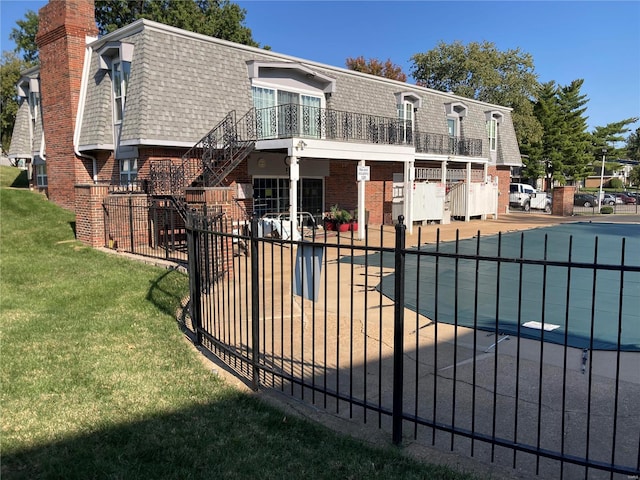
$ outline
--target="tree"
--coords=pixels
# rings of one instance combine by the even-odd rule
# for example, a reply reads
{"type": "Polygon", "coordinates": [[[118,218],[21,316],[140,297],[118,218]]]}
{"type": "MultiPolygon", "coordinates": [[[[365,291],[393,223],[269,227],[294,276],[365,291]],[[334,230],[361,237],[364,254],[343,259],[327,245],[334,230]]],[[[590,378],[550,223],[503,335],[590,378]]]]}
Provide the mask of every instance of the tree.
{"type": "MultiPolygon", "coordinates": [[[[605,126],[599,126],[595,127],[592,133],[592,137],[593,153],[596,157],[600,156],[603,148],[607,148],[607,158],[614,160],[626,159],[628,156],[628,143],[619,149],[615,145],[625,141],[624,133],[630,132],[628,126],[638,121],[637,117],[630,118],[608,124],[605,126]]],[[[630,140],[633,133],[629,136],[630,140]]]]}
{"type": "Polygon", "coordinates": [[[363,56],[360,56],[356,58],[346,58],[346,67],[351,70],[359,72],[365,73],[403,82],[406,82],[407,78],[406,74],[402,72],[401,67],[392,63],[390,59],[387,59],[384,63],[377,59],[371,57],[367,62],[363,56]]]}
{"type": "Polygon", "coordinates": [[[635,187],[640,186],[640,165],[636,165],[631,171],[629,175],[629,180],[631,184],[637,186],[635,187]]]}
{"type": "Polygon", "coordinates": [[[552,81],[541,85],[537,101],[533,106],[533,112],[541,126],[543,134],[538,141],[530,142],[522,142],[520,146],[521,152],[526,155],[522,172],[524,178],[535,180],[543,176],[549,180],[554,179],[564,183],[564,178],[562,174],[562,156],[561,152],[562,140],[562,116],[557,96],[558,88],[555,83],[552,81]]]}
{"type": "Polygon", "coordinates": [[[23,60],[32,65],[38,62],[38,49],[35,40],[39,24],[39,18],[37,13],[29,9],[25,15],[25,19],[16,21],[17,27],[13,27],[8,37],[16,44],[15,53],[22,53],[23,60]]]}
{"type": "MultiPolygon", "coordinates": [[[[227,0],[95,0],[96,21],[101,36],[129,24],[141,17],[198,33],[252,46],[260,46],[252,38],[251,30],[243,24],[246,14],[245,10],[227,0]]],[[[39,20],[37,13],[30,10],[25,15],[25,19],[17,21],[17,27],[12,29],[9,37],[16,43],[16,53],[22,52],[23,59],[30,64],[38,63],[38,51],[35,39],[38,30],[39,20]]]]}
{"type": "Polygon", "coordinates": [[[28,67],[27,63],[19,58],[12,52],[5,51],[2,55],[2,59],[0,65],[0,78],[1,84],[0,88],[1,94],[1,103],[0,124],[2,151],[8,151],[11,140],[16,115],[19,105],[16,86],[20,78],[21,71],[28,67]]]}
{"type": "Polygon", "coordinates": [[[582,180],[593,173],[592,160],[591,137],[587,130],[587,120],[584,115],[586,111],[585,106],[588,102],[588,98],[580,92],[584,79],[573,80],[569,85],[558,88],[558,102],[562,117],[560,127],[562,142],[561,148],[562,160],[562,174],[564,178],[576,181],[582,180]]]}
{"type": "MultiPolygon", "coordinates": [[[[569,180],[580,181],[593,173],[593,167],[597,165],[593,157],[596,151],[593,136],[587,132],[587,126],[585,114],[588,100],[580,91],[584,80],[578,79],[565,86],[556,85],[553,81],[541,85],[537,101],[533,107],[534,114],[542,127],[543,134],[539,141],[521,144],[521,150],[529,156],[523,173],[526,178],[539,178],[542,169],[547,177],[563,184],[569,180]]],[[[605,142],[595,142],[602,147],[605,142]]],[[[601,148],[597,148],[597,152],[601,152],[601,148]]]]}
{"type": "Polygon", "coordinates": [[[507,106],[513,108],[513,121],[519,143],[532,143],[538,141],[542,134],[542,129],[533,112],[533,102],[537,97],[539,85],[532,58],[529,54],[522,52],[518,49],[501,52],[490,42],[472,42],[465,46],[458,41],[451,44],[440,42],[437,47],[425,53],[414,54],[411,58],[414,63],[411,73],[418,85],[471,98],[490,103],[507,106]]]}
{"type": "Polygon", "coordinates": [[[198,33],[251,46],[260,46],[252,38],[251,30],[243,24],[246,15],[246,11],[228,0],[95,0],[96,20],[100,34],[106,34],[142,18],[148,19],[198,33]]]}
{"type": "Polygon", "coordinates": [[[631,160],[640,161],[640,127],[636,131],[631,133],[627,139],[626,144],[626,157],[631,160]]]}

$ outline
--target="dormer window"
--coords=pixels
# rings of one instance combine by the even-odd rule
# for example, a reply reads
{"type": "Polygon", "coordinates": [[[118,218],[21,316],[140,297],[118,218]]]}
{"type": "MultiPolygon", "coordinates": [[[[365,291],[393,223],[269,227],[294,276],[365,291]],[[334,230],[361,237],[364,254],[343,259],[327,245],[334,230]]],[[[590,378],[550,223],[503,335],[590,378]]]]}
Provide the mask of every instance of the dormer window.
{"type": "Polygon", "coordinates": [[[468,107],[461,102],[454,102],[445,104],[445,109],[447,120],[447,128],[450,139],[461,136],[461,130],[460,125],[463,118],[467,116],[468,111],[468,107]]]}
{"type": "Polygon", "coordinates": [[[127,88],[130,73],[134,47],[132,44],[121,42],[107,42],[98,50],[99,60],[99,67],[103,70],[110,70],[113,89],[113,96],[114,106],[113,111],[114,123],[118,124],[121,123],[124,116],[127,88]]]}
{"type": "MultiPolygon", "coordinates": [[[[113,128],[115,151],[115,157],[118,159],[127,159],[137,157],[137,149],[134,147],[120,145],[120,137],[122,129],[122,124],[126,110],[126,102],[134,48],[133,44],[115,41],[105,43],[102,47],[97,50],[100,69],[109,71],[112,83],[113,116],[114,130],[113,128]]],[[[134,171],[126,165],[123,168],[121,164],[121,171],[127,172],[134,171]]]]}
{"type": "Polygon", "coordinates": [[[124,115],[127,87],[129,79],[131,66],[130,62],[114,61],[112,64],[112,80],[113,88],[114,110],[114,123],[121,123],[124,115]]]}
{"type": "Polygon", "coordinates": [[[399,92],[395,94],[397,107],[398,117],[401,127],[404,142],[409,143],[413,143],[414,112],[421,107],[422,98],[411,92],[399,92]]]}
{"type": "Polygon", "coordinates": [[[321,122],[322,115],[321,111],[325,104],[325,95],[331,94],[335,89],[335,80],[299,63],[250,61],[247,65],[252,87],[252,94],[258,125],[258,135],[260,139],[285,138],[300,136],[319,138],[324,135],[321,122]]]}
{"type": "Polygon", "coordinates": [[[26,76],[22,78],[18,84],[18,96],[27,99],[27,103],[29,107],[29,113],[33,128],[40,114],[40,96],[39,79],[26,76]]]}
{"type": "Polygon", "coordinates": [[[494,152],[497,150],[498,136],[498,128],[503,119],[503,114],[499,112],[495,111],[488,111],[490,112],[485,112],[486,120],[487,135],[489,140],[490,151],[494,152]]]}

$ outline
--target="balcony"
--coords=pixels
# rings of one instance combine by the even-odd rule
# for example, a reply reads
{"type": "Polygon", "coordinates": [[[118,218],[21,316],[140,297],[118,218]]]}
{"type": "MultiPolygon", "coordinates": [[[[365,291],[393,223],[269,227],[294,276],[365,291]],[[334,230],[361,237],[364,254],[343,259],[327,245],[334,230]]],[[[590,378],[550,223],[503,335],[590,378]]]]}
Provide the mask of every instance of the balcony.
{"type": "Polygon", "coordinates": [[[389,117],[335,110],[297,104],[288,104],[252,110],[238,123],[238,136],[242,139],[269,140],[292,138],[305,138],[376,144],[405,145],[414,145],[417,153],[429,153],[446,155],[475,156],[482,156],[482,140],[457,137],[433,133],[413,131],[411,122],[389,117]]]}
{"type": "Polygon", "coordinates": [[[477,157],[482,156],[482,140],[462,137],[452,137],[442,134],[419,132],[414,132],[414,142],[417,153],[423,153],[460,156],[477,157]]]}

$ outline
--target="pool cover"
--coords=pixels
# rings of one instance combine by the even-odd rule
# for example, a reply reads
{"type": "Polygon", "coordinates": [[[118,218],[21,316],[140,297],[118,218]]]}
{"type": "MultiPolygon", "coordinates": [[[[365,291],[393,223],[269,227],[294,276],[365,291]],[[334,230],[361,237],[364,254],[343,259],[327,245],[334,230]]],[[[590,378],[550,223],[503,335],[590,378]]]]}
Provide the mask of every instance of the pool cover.
{"type": "MultiPolygon", "coordinates": [[[[405,306],[439,322],[531,338],[581,348],[604,350],[617,350],[620,326],[620,350],[640,352],[640,224],[589,223],[583,222],[482,237],[452,242],[421,246],[419,251],[428,254],[410,253],[406,254],[405,306]],[[450,257],[428,255],[437,250],[441,253],[458,255],[450,257]],[[624,264],[625,270],[605,268],[624,264]],[[480,257],[499,257],[501,261],[484,259],[480,257]],[[600,266],[596,271],[592,266],[595,262],[600,266]],[[565,265],[551,265],[555,261],[565,265]]],[[[394,275],[385,276],[377,288],[386,296],[394,298],[394,275]]],[[[384,267],[394,267],[394,253],[384,253],[384,267]]],[[[379,265],[381,254],[369,255],[367,259],[368,266],[379,265]]],[[[353,262],[364,263],[364,257],[357,257],[353,262]]]]}

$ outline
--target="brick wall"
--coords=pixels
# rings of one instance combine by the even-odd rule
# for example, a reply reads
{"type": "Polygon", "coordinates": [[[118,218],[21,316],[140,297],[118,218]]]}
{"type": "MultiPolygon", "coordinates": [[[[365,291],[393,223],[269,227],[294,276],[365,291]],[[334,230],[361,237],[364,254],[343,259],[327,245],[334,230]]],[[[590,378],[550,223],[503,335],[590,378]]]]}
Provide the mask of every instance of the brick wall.
{"type": "MultiPolygon", "coordinates": [[[[365,208],[369,213],[369,224],[382,224],[391,222],[393,173],[403,173],[403,167],[402,163],[391,163],[377,162],[372,164],[370,180],[366,182],[365,193],[365,208]]],[[[336,204],[341,208],[351,211],[356,210],[358,203],[358,187],[356,179],[357,166],[356,162],[340,161],[333,160],[330,165],[330,176],[325,178],[325,210],[329,211],[332,205],[336,204]]]]}
{"type": "Polygon", "coordinates": [[[42,114],[46,145],[46,155],[49,198],[58,205],[70,209],[75,208],[75,184],[91,182],[91,160],[79,158],[74,154],[73,137],[82,73],[86,41],[86,36],[97,36],[98,33],[94,17],[94,0],[55,0],[50,2],[39,11],[39,29],[35,39],[39,49],[42,114]]]}

